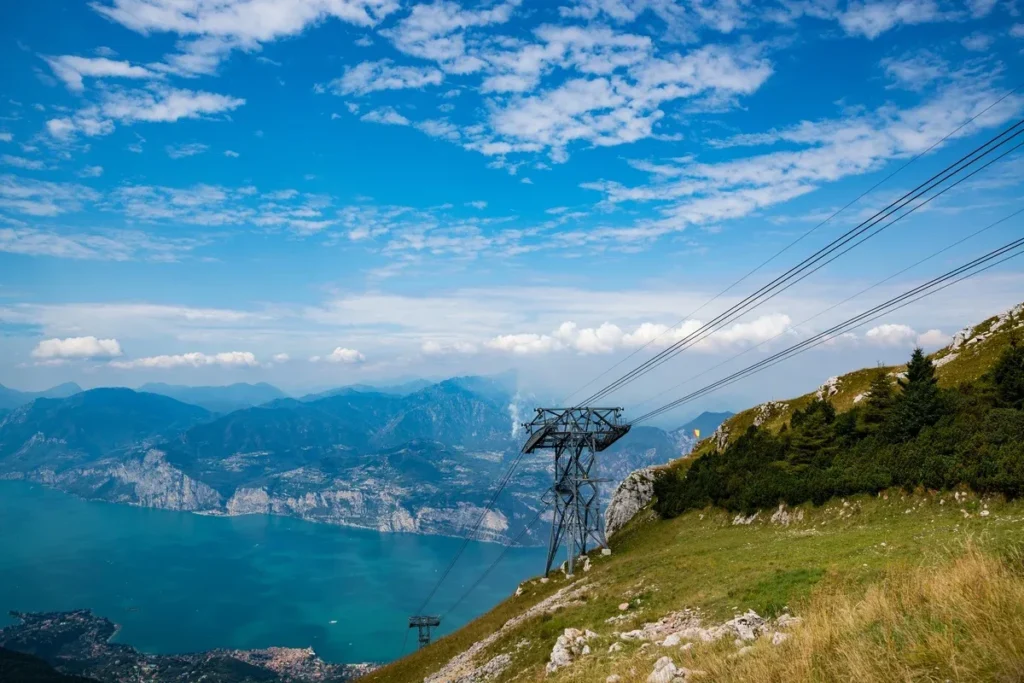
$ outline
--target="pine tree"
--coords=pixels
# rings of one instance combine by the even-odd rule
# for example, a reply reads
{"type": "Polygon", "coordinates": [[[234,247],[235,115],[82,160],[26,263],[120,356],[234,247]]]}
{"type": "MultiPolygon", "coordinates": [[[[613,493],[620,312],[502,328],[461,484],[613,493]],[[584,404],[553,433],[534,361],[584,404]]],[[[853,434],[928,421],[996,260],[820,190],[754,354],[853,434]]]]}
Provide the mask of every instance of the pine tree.
{"type": "Polygon", "coordinates": [[[885,370],[880,367],[873,379],[870,386],[867,399],[864,403],[861,412],[860,427],[862,431],[870,434],[877,432],[888,419],[893,406],[895,397],[891,380],[885,370]]]}
{"type": "Polygon", "coordinates": [[[906,377],[898,380],[902,391],[896,400],[886,428],[887,434],[890,439],[901,441],[913,438],[925,427],[934,424],[942,414],[941,398],[935,375],[935,367],[920,348],[916,347],[907,366],[906,377]]]}
{"type": "Polygon", "coordinates": [[[991,371],[991,379],[1000,403],[1007,406],[1020,409],[1024,408],[1024,347],[1014,344],[1005,350],[991,371]]]}

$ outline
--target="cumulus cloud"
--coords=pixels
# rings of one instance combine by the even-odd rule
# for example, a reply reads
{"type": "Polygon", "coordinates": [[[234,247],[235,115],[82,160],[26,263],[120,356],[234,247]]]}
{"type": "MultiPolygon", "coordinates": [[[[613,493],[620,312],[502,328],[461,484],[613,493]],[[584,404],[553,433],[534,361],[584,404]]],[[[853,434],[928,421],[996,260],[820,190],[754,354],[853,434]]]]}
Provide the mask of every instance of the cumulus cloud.
{"type": "Polygon", "coordinates": [[[951,342],[951,336],[937,329],[931,329],[918,336],[916,342],[918,346],[927,349],[934,349],[942,347],[951,342]]]}
{"type": "Polygon", "coordinates": [[[95,178],[100,177],[103,173],[103,167],[98,165],[93,166],[85,166],[78,174],[79,176],[85,178],[95,178]]]}
{"type": "Polygon", "coordinates": [[[69,359],[111,358],[122,356],[122,351],[117,339],[99,339],[94,336],[86,336],[84,337],[55,338],[45,340],[38,343],[31,353],[32,357],[40,360],[69,359]]]}
{"type": "Polygon", "coordinates": [[[439,69],[431,67],[397,66],[389,58],[377,61],[364,62],[353,67],[346,67],[344,75],[328,84],[333,93],[340,95],[364,95],[371,92],[386,90],[417,89],[432,85],[439,85],[443,80],[443,74],[439,69]]]}
{"type": "MultiPolygon", "coordinates": [[[[521,355],[526,355],[568,350],[583,354],[604,354],[625,349],[634,349],[649,345],[655,348],[663,348],[687,338],[701,328],[703,323],[698,320],[688,320],[681,325],[670,329],[667,325],[646,322],[628,332],[614,324],[606,322],[595,328],[579,328],[575,322],[564,322],[551,334],[522,333],[496,336],[485,343],[489,349],[521,355]]],[[[695,350],[716,351],[729,346],[763,342],[782,334],[790,325],[790,318],[782,314],[770,314],[747,323],[738,323],[708,336],[693,344],[695,350]]]]}
{"type": "Polygon", "coordinates": [[[273,362],[278,363],[282,363],[289,362],[290,358],[289,354],[285,353],[277,353],[272,358],[273,362]]]}
{"type": "Polygon", "coordinates": [[[11,142],[13,139],[13,134],[6,132],[0,132],[0,142],[11,142]]]}
{"type": "Polygon", "coordinates": [[[338,346],[330,354],[324,357],[315,356],[310,359],[313,363],[322,360],[328,362],[342,364],[356,364],[365,361],[365,356],[357,350],[338,346]]]}
{"type": "Polygon", "coordinates": [[[910,326],[903,324],[884,324],[872,328],[867,331],[864,336],[867,341],[882,346],[907,346],[915,343],[918,335],[910,326]]]}
{"type": "Polygon", "coordinates": [[[259,365],[254,354],[250,352],[235,351],[210,354],[195,352],[173,355],[162,355],[147,357],[126,361],[111,361],[110,366],[122,369],[169,369],[183,367],[203,367],[210,366],[233,367],[255,367],[259,365]]]}

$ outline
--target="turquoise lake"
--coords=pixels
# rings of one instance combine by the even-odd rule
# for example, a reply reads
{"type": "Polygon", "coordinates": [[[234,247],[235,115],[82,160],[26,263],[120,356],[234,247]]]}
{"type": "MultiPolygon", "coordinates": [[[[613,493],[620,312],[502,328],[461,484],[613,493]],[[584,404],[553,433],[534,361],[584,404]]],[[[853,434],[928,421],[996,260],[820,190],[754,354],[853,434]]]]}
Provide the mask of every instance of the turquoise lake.
{"type": "MultiPolygon", "coordinates": [[[[403,534],[383,534],[270,516],[216,517],[87,501],[26,482],[0,481],[0,626],[14,623],[7,611],[49,611],[88,608],[122,626],[115,639],[149,653],[174,653],[218,648],[313,647],[320,656],[331,662],[387,661],[413,649],[417,638],[403,627],[462,543],[461,539],[403,534]]],[[[508,596],[522,579],[542,573],[544,548],[513,549],[462,605],[444,619],[440,632],[446,633],[474,618],[508,596]]],[[[499,544],[471,543],[426,612],[442,615],[503,549],[499,544]]]]}

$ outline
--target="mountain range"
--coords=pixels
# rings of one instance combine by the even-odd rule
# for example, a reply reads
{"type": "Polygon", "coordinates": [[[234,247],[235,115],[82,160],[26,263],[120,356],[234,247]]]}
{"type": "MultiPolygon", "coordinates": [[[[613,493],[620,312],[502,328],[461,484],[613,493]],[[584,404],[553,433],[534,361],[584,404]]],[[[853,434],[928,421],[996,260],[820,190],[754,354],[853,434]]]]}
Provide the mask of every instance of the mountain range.
{"type": "MultiPolygon", "coordinates": [[[[530,414],[532,407],[519,398],[509,377],[470,377],[385,388],[347,387],[295,399],[266,384],[217,387],[143,386],[151,391],[109,387],[78,392],[62,398],[38,397],[0,417],[0,477],[39,481],[87,498],[213,514],[282,514],[317,521],[391,531],[458,535],[479,517],[497,481],[522,445],[516,416],[530,414]]],[[[639,426],[601,455],[601,477],[610,481],[602,495],[609,500],[614,484],[636,469],[666,462],[693,447],[695,425],[705,434],[719,415],[704,415],[672,432],[639,426]]],[[[485,516],[480,538],[502,540],[536,511],[552,476],[548,455],[525,456],[493,512],[485,516]]]]}

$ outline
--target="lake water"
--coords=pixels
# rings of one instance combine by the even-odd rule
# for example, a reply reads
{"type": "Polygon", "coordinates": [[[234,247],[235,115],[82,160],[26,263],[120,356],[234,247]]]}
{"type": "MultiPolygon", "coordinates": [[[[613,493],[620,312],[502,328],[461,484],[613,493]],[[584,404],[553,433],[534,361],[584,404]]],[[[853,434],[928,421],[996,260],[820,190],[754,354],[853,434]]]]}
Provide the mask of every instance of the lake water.
{"type": "MultiPolygon", "coordinates": [[[[115,639],[150,653],[172,653],[220,648],[313,647],[320,656],[331,662],[388,661],[416,647],[416,634],[403,627],[462,543],[461,539],[403,534],[382,534],[270,516],[216,517],[87,501],[26,482],[0,481],[0,627],[14,622],[6,611],[50,611],[89,608],[123,626],[115,639]]],[[[493,572],[459,608],[444,619],[441,634],[457,628],[508,596],[522,579],[542,573],[544,549],[511,549],[493,572]]],[[[471,543],[426,611],[443,614],[502,550],[499,544],[471,543]]]]}

